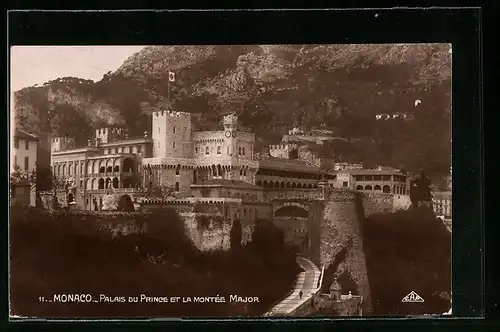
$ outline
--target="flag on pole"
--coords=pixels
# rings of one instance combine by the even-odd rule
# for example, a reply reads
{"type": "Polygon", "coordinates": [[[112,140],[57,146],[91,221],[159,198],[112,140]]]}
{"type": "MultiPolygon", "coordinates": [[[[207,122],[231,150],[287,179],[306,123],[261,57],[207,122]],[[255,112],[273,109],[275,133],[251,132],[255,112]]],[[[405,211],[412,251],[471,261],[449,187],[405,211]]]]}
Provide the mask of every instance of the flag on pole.
{"type": "Polygon", "coordinates": [[[175,82],[175,73],[170,71],[169,72],[169,82],[175,82]]]}

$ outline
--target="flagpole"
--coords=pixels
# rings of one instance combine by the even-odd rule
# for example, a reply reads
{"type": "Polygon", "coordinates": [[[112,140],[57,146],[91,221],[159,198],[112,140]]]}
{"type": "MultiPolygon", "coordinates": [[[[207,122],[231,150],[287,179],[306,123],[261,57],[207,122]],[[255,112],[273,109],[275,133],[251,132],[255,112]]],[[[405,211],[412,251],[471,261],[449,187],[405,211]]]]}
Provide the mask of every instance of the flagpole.
{"type": "Polygon", "coordinates": [[[168,81],[167,90],[168,95],[167,97],[169,109],[170,107],[170,71],[169,74],[168,81]]]}

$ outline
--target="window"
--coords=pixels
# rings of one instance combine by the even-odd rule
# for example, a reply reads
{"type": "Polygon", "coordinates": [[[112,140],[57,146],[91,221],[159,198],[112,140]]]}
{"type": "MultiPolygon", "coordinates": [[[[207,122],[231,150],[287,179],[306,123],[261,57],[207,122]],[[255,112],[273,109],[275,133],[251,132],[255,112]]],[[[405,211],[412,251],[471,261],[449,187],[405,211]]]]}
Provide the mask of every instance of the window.
{"type": "Polygon", "coordinates": [[[25,150],[29,150],[29,142],[27,139],[25,142],[25,150]]]}
{"type": "Polygon", "coordinates": [[[137,153],[141,153],[142,149],[143,148],[139,145],[138,147],[137,145],[137,153]]]}
{"type": "Polygon", "coordinates": [[[175,191],[179,191],[180,187],[179,189],[179,182],[176,182],[175,185],[175,191]]]}
{"type": "Polygon", "coordinates": [[[160,126],[158,126],[158,127],[157,130],[158,128],[158,133],[160,133],[160,126]]]}
{"type": "Polygon", "coordinates": [[[245,156],[246,155],[245,151],[245,147],[243,147],[242,150],[242,155],[245,156]]]}
{"type": "Polygon", "coordinates": [[[238,147],[238,155],[241,155],[241,147],[238,147]]]}
{"type": "Polygon", "coordinates": [[[221,154],[221,146],[217,146],[217,154],[221,154]]]}
{"type": "Polygon", "coordinates": [[[375,175],[374,177],[374,181],[381,181],[381,176],[379,175],[375,175]]]}
{"type": "Polygon", "coordinates": [[[14,166],[18,165],[17,164],[17,156],[14,156],[14,166]]]}
{"type": "Polygon", "coordinates": [[[175,148],[175,142],[176,141],[172,142],[172,148],[175,148]]]}
{"type": "Polygon", "coordinates": [[[179,164],[176,168],[176,175],[179,175],[180,173],[180,168],[179,164]]]}
{"type": "Polygon", "coordinates": [[[231,154],[230,153],[230,148],[231,147],[227,146],[227,155],[231,154]]]}
{"type": "Polygon", "coordinates": [[[198,154],[198,147],[195,147],[195,154],[198,154]]]}
{"type": "Polygon", "coordinates": [[[206,155],[210,154],[209,153],[209,148],[210,147],[206,146],[205,151],[206,155]]]}
{"type": "Polygon", "coordinates": [[[347,181],[343,181],[343,187],[348,187],[348,182],[347,181]]]}
{"type": "Polygon", "coordinates": [[[28,171],[29,169],[29,158],[27,155],[24,159],[24,167],[25,171],[28,171]]]}
{"type": "Polygon", "coordinates": [[[173,127],[173,134],[177,133],[176,132],[176,129],[174,125],[173,127]]]}
{"type": "Polygon", "coordinates": [[[14,138],[14,148],[18,149],[19,147],[19,140],[16,138],[14,138]]]}

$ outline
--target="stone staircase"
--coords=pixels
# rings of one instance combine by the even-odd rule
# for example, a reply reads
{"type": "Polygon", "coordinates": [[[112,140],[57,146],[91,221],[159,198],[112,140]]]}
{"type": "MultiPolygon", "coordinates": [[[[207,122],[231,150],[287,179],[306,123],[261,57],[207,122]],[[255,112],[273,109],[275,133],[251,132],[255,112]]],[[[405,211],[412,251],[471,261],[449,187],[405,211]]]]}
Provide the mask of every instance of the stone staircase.
{"type": "Polygon", "coordinates": [[[322,272],[308,259],[302,257],[298,257],[297,262],[305,271],[301,272],[298,277],[293,291],[281,301],[272,308],[271,310],[264,314],[264,316],[293,316],[296,311],[311,300],[313,295],[318,291],[321,286],[320,280],[322,272]]]}

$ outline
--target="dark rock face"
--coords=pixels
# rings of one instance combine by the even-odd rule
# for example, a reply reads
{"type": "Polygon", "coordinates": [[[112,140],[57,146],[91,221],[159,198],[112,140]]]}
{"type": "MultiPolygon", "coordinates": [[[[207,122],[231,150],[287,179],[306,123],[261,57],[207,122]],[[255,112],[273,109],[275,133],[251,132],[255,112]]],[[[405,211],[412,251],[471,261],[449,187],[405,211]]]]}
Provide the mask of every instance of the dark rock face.
{"type": "Polygon", "coordinates": [[[340,141],[324,148],[327,155],[336,150],[335,156],[346,161],[363,161],[367,164],[387,162],[411,170],[425,168],[430,173],[447,173],[450,164],[451,66],[450,46],[446,44],[412,45],[282,45],[248,46],[157,46],[147,47],[126,60],[118,70],[105,74],[99,82],[70,77],[59,78],[38,87],[31,87],[15,92],[16,127],[38,135],[74,136],[78,144],[85,144],[94,126],[117,125],[128,127],[131,135],[140,135],[151,126],[147,113],[156,108],[164,108],[168,105],[188,112],[201,114],[196,120],[199,129],[212,129],[217,127],[220,115],[235,110],[240,117],[243,127],[256,133],[261,145],[276,143],[285,132],[293,126],[300,125],[306,129],[324,127],[334,130],[339,137],[359,139],[339,147],[340,141]],[[414,121],[393,120],[375,121],[376,114],[391,113],[395,111],[414,114],[414,121]],[[427,155],[413,153],[426,142],[434,147],[427,155]],[[168,71],[175,71],[176,81],[168,84],[168,71]],[[416,107],[415,100],[422,101],[416,107]]]}

